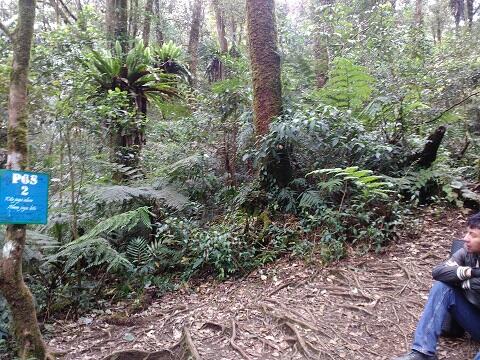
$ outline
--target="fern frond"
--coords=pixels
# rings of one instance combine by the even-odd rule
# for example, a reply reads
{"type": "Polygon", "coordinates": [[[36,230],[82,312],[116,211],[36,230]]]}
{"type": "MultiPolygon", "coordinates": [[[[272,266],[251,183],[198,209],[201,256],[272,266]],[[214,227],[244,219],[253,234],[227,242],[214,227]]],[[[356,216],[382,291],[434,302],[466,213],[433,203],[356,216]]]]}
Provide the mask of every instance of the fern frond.
{"type": "Polygon", "coordinates": [[[107,240],[99,237],[95,238],[88,238],[82,237],[77,240],[61,247],[59,252],[51,256],[47,257],[47,264],[58,260],[64,258],[66,259],[63,265],[64,269],[64,272],[66,272],[76,265],[80,260],[84,259],[89,262],[90,266],[107,265],[107,271],[114,270],[112,271],[126,270],[132,268],[132,265],[128,259],[113,248],[107,240]]]}
{"type": "Polygon", "coordinates": [[[130,203],[136,201],[143,203],[150,204],[157,201],[163,202],[166,206],[176,210],[181,210],[185,208],[189,202],[188,198],[179,192],[172,186],[168,185],[164,185],[159,189],[148,186],[139,187],[115,185],[116,186],[105,186],[94,188],[92,188],[92,194],[97,201],[104,204],[110,205],[130,203]]]}
{"type": "Polygon", "coordinates": [[[300,199],[299,206],[301,208],[308,208],[306,209],[314,208],[318,207],[322,202],[322,198],[319,192],[317,191],[309,190],[311,191],[307,191],[302,194],[300,199]]]}
{"type": "Polygon", "coordinates": [[[152,259],[152,254],[146,240],[141,237],[136,237],[131,240],[128,244],[126,252],[128,257],[132,263],[136,265],[136,266],[140,266],[144,265],[152,259]]]}
{"type": "Polygon", "coordinates": [[[105,233],[109,233],[120,230],[125,231],[129,231],[140,223],[148,228],[151,228],[151,221],[149,217],[153,215],[148,209],[148,207],[144,206],[139,208],[116,215],[104,220],[98,224],[86,234],[78,239],[77,241],[81,241],[86,238],[93,238],[105,233]]]}
{"type": "Polygon", "coordinates": [[[336,58],[333,62],[333,67],[329,75],[329,79],[326,85],[318,94],[326,104],[335,106],[341,108],[358,109],[365,101],[369,99],[372,92],[372,86],[374,79],[366,72],[366,68],[362,66],[356,65],[348,59],[344,58],[336,58]]]}
{"type": "MultiPolygon", "coordinates": [[[[333,185],[338,185],[346,181],[352,181],[366,196],[373,195],[379,195],[383,197],[387,197],[387,193],[391,193],[390,187],[392,187],[392,183],[387,181],[385,177],[381,176],[371,175],[374,173],[370,170],[363,170],[356,166],[346,168],[320,169],[307,174],[308,175],[325,174],[332,175],[338,180],[333,185]]],[[[324,182],[319,182],[317,186],[325,188],[324,182]]]]}

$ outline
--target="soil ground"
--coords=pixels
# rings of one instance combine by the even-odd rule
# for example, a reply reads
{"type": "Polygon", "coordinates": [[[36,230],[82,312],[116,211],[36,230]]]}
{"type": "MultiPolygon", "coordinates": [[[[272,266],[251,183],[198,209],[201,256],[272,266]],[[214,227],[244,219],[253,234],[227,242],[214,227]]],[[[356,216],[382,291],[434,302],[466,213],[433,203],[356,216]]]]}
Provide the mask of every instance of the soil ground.
{"type": "MultiPolygon", "coordinates": [[[[83,318],[75,323],[57,322],[54,326],[54,337],[49,340],[49,346],[62,354],[62,359],[129,359],[225,359],[372,359],[385,360],[408,350],[414,329],[432,284],[431,271],[433,266],[447,257],[452,239],[461,236],[466,218],[458,212],[441,210],[425,212],[418,220],[410,221],[410,229],[379,253],[356,254],[353,250],[347,258],[324,267],[289,259],[284,259],[256,271],[242,279],[205,283],[195,288],[168,294],[140,313],[121,319],[110,316],[94,316],[83,318]],[[118,351],[138,349],[124,354],[118,351]]],[[[466,336],[460,339],[442,339],[439,346],[439,359],[460,360],[471,360],[480,347],[466,336]]]]}

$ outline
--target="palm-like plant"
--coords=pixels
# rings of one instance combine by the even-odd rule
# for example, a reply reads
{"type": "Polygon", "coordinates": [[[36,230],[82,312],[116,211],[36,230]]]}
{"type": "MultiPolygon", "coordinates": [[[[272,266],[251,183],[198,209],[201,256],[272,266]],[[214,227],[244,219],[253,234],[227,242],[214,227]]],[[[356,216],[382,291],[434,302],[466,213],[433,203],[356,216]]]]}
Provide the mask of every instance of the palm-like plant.
{"type": "Polygon", "coordinates": [[[181,48],[171,41],[165,43],[160,47],[153,48],[153,52],[157,63],[157,67],[161,69],[168,74],[173,74],[181,77],[185,81],[189,83],[191,82],[191,74],[187,67],[181,60],[181,48]]]}
{"type": "MultiPolygon", "coordinates": [[[[154,65],[159,63],[157,58],[150,48],[144,46],[140,40],[127,54],[123,54],[121,45],[117,42],[113,51],[92,51],[81,61],[87,69],[87,75],[97,86],[97,96],[103,97],[110,92],[115,91],[126,95],[125,113],[133,114],[133,120],[118,118],[106,125],[111,137],[113,149],[113,159],[115,163],[132,168],[138,167],[139,157],[140,152],[145,142],[144,122],[147,112],[147,102],[160,102],[179,96],[176,85],[179,79],[177,75],[154,65]]],[[[120,181],[125,180],[124,173],[115,174],[115,178],[120,181]]]]}

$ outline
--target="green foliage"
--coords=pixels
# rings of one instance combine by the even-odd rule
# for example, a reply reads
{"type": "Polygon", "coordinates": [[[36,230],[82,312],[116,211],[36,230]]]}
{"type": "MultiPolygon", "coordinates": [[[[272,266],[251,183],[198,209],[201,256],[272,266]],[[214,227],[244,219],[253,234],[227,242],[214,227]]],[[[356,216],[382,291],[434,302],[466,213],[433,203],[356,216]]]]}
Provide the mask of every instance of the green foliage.
{"type": "Polygon", "coordinates": [[[317,95],[324,103],[335,106],[340,108],[344,108],[358,111],[362,106],[370,97],[372,93],[372,87],[374,80],[367,72],[366,68],[360,65],[356,65],[350,60],[346,58],[336,58],[332,64],[332,69],[329,73],[327,83],[324,88],[318,91],[317,95]]]}
{"type": "Polygon", "coordinates": [[[130,240],[128,244],[126,252],[130,262],[136,266],[142,266],[146,264],[151,258],[151,252],[146,240],[140,237],[137,237],[130,240]]]}
{"type": "Polygon", "coordinates": [[[186,197],[172,186],[158,182],[159,186],[142,186],[138,187],[122,185],[92,187],[90,190],[90,195],[97,204],[109,207],[119,207],[136,204],[147,205],[152,205],[156,203],[163,203],[166,207],[177,210],[182,210],[190,203],[186,197]]]}
{"type": "Polygon", "coordinates": [[[165,42],[161,47],[154,47],[153,51],[155,58],[156,65],[166,73],[176,75],[184,81],[189,83],[191,80],[191,75],[188,69],[183,62],[181,58],[182,52],[181,47],[177,46],[173,41],[165,42]]]}
{"type": "MultiPolygon", "coordinates": [[[[385,177],[373,175],[373,171],[369,170],[359,170],[359,166],[354,166],[345,168],[325,169],[316,170],[307,174],[308,175],[319,175],[324,174],[331,175],[342,178],[343,181],[350,181],[361,189],[362,193],[367,199],[377,195],[384,198],[388,198],[388,196],[391,191],[387,189],[393,186],[390,182],[383,181],[385,177]]],[[[338,186],[338,182],[334,182],[332,183],[328,183],[327,189],[331,189],[332,185],[338,186]]]]}
{"type": "Polygon", "coordinates": [[[156,49],[155,53],[158,58],[161,62],[165,62],[179,59],[182,52],[181,47],[177,46],[174,42],[170,40],[162,45],[162,46],[156,49]]]}
{"type": "MultiPolygon", "coordinates": [[[[155,102],[161,102],[167,99],[178,96],[178,92],[175,88],[175,78],[159,69],[158,70],[153,67],[155,60],[149,47],[144,47],[143,43],[140,41],[124,56],[118,42],[116,44],[114,53],[105,50],[101,51],[92,51],[80,60],[87,70],[87,75],[96,82],[101,92],[115,91],[117,88],[121,91],[135,96],[144,96],[148,99],[155,102]]],[[[131,103],[136,99],[132,98],[131,103]]]]}
{"type": "MultiPolygon", "coordinates": [[[[353,243],[357,249],[378,249],[392,237],[405,207],[433,203],[461,206],[476,197],[472,189],[479,178],[478,153],[478,96],[465,97],[478,91],[480,69],[478,19],[470,31],[455,30],[450,12],[438,2],[425,14],[425,27],[413,27],[413,2],[394,9],[389,2],[372,4],[362,1],[339,1],[329,4],[313,0],[303,12],[290,11],[288,4],[277,4],[279,51],[282,67],[283,115],[272,121],[269,134],[262,139],[255,138],[252,109],[252,85],[247,45],[239,27],[230,54],[218,54],[216,37],[202,31],[199,53],[198,78],[192,87],[182,48],[167,40],[160,48],[136,42],[126,55],[117,44],[112,51],[104,50],[104,18],[88,5],[73,25],[55,24],[54,8],[41,10],[46,23],[37,26],[29,86],[29,150],[32,170],[51,173],[50,217],[48,226],[29,228],[25,256],[29,285],[33,289],[42,317],[60,313],[77,314],[109,299],[134,298],[146,287],[156,287],[158,293],[175,289],[178,278],[212,275],[222,278],[238,275],[286,255],[328,261],[340,259],[353,243]],[[449,126],[435,163],[430,169],[405,168],[405,158],[421,150],[428,135],[440,124],[449,126]],[[277,161],[285,152],[291,161],[295,179],[284,189],[266,181],[265,160],[277,161]],[[138,166],[127,163],[108,164],[116,153],[111,149],[116,135],[123,137],[136,131],[142,134],[135,145],[142,150],[120,155],[138,155],[138,166]],[[317,74],[319,59],[329,68],[327,86],[318,90],[317,74]],[[128,180],[120,186],[112,181],[118,173],[128,180]],[[87,233],[72,242],[72,229],[87,233]],[[319,58],[317,45],[327,48],[319,58]],[[390,182],[401,195],[391,191],[390,182]]],[[[182,3],[172,2],[168,20],[157,24],[166,38],[186,45],[188,30],[182,3]]],[[[4,35],[0,37],[0,77],[0,109],[6,109],[12,45],[4,35]]],[[[238,25],[245,21],[238,1],[223,3],[228,18],[238,25]]],[[[6,128],[0,124],[0,144],[6,144],[6,128]]],[[[0,119],[6,124],[6,111],[0,110],[0,119]]],[[[14,15],[7,6],[4,16],[14,15]]]]}
{"type": "Polygon", "coordinates": [[[213,173],[212,162],[208,154],[196,154],[180,159],[169,166],[167,175],[171,182],[177,184],[188,185],[187,190],[192,199],[205,201],[218,187],[219,185],[218,177],[213,173]]]}
{"type": "Polygon", "coordinates": [[[54,254],[48,257],[48,263],[60,261],[63,263],[64,271],[67,271],[73,267],[81,261],[89,265],[87,267],[105,266],[107,271],[117,271],[131,268],[131,264],[124,255],[114,248],[110,242],[106,237],[117,231],[128,231],[140,224],[148,228],[152,227],[150,219],[151,214],[147,207],[140,207],[135,210],[128,211],[108,218],[100,222],[84,235],[75,240],[64,245],[54,254]]]}
{"type": "Polygon", "coordinates": [[[464,200],[471,201],[478,204],[480,198],[467,187],[468,181],[462,180],[462,176],[470,170],[468,167],[453,169],[446,163],[437,162],[430,168],[413,170],[406,173],[403,177],[397,178],[389,178],[390,181],[395,184],[399,191],[405,196],[407,200],[415,204],[426,204],[436,202],[450,204],[462,208],[464,200]]]}

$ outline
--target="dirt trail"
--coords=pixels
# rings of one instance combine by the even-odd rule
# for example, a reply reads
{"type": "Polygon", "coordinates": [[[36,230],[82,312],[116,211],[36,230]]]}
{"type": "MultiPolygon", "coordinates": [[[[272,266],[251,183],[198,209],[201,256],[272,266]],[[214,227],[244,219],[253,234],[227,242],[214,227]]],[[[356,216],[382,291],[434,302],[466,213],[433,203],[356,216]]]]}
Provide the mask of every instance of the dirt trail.
{"type": "MultiPolygon", "coordinates": [[[[100,359],[119,350],[134,349],[150,352],[171,348],[172,353],[181,354],[173,346],[180,342],[183,346],[181,358],[188,359],[186,348],[192,359],[358,359],[390,359],[393,355],[404,352],[409,346],[416,323],[432,283],[431,274],[432,266],[448,256],[451,240],[462,233],[465,218],[457,212],[429,212],[415,223],[410,224],[416,234],[405,235],[378,254],[356,255],[323,268],[285,259],[255,272],[243,279],[202,285],[189,293],[172,293],[153,304],[145,311],[132,317],[122,325],[108,324],[104,318],[93,318],[91,323],[56,323],[55,336],[48,342],[51,347],[64,353],[63,359],[100,359]]],[[[442,340],[439,349],[439,359],[470,360],[480,345],[465,338],[454,340],[442,340]]],[[[110,359],[170,359],[166,351],[146,357],[147,353],[133,352],[128,355],[110,359]]]]}

